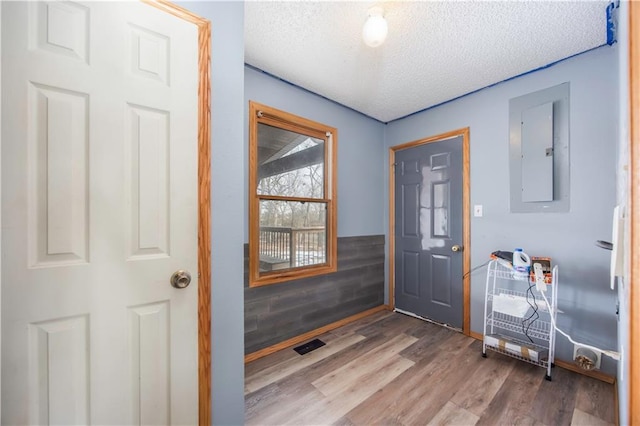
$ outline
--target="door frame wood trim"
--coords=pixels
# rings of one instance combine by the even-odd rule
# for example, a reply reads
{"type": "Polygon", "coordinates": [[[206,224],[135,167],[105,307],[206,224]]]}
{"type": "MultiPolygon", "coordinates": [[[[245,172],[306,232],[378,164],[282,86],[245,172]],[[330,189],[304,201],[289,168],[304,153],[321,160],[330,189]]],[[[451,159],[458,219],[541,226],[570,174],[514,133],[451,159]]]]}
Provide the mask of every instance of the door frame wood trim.
{"type": "Polygon", "coordinates": [[[630,159],[628,209],[630,242],[629,265],[629,336],[629,354],[628,395],[629,419],[621,419],[622,423],[635,424],[640,424],[640,65],[640,10],[640,4],[630,1],[628,5],[629,9],[629,78],[630,122],[629,161],[630,159]]]}
{"type": "Polygon", "coordinates": [[[140,0],[143,2],[172,15],[196,25],[198,29],[198,183],[198,310],[198,423],[202,426],[211,424],[211,310],[210,306],[211,294],[211,203],[210,198],[211,172],[210,168],[211,160],[211,117],[210,102],[211,84],[210,79],[211,57],[211,25],[210,21],[166,0],[140,0]]]}
{"type": "Polygon", "coordinates": [[[470,249],[471,245],[470,230],[470,160],[469,151],[470,129],[467,127],[390,147],[389,152],[389,254],[389,288],[388,292],[389,298],[389,305],[391,309],[395,309],[395,179],[394,168],[396,151],[414,147],[433,142],[445,140],[461,136],[463,137],[463,213],[463,296],[463,334],[469,336],[471,331],[470,326],[470,278],[468,272],[470,268],[470,249]]]}

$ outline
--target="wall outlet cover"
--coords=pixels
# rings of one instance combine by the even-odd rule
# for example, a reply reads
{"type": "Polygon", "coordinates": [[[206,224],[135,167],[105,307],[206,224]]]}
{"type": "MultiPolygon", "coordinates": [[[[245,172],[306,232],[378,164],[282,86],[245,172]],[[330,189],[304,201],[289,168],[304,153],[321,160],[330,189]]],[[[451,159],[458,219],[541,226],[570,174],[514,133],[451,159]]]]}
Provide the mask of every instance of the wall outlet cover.
{"type": "Polygon", "coordinates": [[[577,358],[579,357],[582,358],[586,355],[590,358],[592,354],[596,356],[595,362],[591,368],[584,368],[590,370],[599,370],[601,365],[602,352],[589,349],[584,347],[580,345],[574,345],[574,352],[573,356],[574,362],[576,362],[580,365],[577,358]]]}

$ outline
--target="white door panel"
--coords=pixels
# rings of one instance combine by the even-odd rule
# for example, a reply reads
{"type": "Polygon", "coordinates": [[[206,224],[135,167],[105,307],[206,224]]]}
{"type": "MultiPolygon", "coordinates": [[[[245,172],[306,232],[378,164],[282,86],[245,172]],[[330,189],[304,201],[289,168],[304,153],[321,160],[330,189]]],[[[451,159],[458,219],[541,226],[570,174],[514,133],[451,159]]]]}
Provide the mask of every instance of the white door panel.
{"type": "Polygon", "coordinates": [[[2,424],[195,424],[197,420],[197,27],[142,3],[2,2],[2,256],[2,424]],[[180,268],[192,272],[191,286],[181,290],[170,287],[169,277],[180,268]]]}

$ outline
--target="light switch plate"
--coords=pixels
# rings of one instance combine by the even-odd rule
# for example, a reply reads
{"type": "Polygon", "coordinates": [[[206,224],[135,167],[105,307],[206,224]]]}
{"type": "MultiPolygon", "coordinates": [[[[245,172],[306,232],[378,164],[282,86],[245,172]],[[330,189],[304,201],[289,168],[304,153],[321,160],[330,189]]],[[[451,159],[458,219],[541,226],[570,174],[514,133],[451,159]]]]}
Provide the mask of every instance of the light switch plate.
{"type": "Polygon", "coordinates": [[[474,217],[482,217],[483,215],[483,206],[481,205],[474,205],[474,217]]]}

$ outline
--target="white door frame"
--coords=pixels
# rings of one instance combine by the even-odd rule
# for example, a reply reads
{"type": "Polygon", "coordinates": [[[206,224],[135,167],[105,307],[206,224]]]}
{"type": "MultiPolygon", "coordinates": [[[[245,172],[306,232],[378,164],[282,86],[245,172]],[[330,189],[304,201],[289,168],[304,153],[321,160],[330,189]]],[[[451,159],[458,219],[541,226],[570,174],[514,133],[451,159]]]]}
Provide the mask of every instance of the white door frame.
{"type": "Polygon", "coordinates": [[[388,281],[389,309],[393,310],[395,306],[395,183],[395,176],[393,172],[396,151],[414,147],[429,143],[463,136],[463,213],[463,309],[463,334],[471,337],[470,322],[470,278],[468,272],[470,268],[470,248],[471,244],[470,233],[470,195],[469,128],[467,127],[422,139],[390,147],[389,152],[389,246],[389,274],[388,281]]]}

